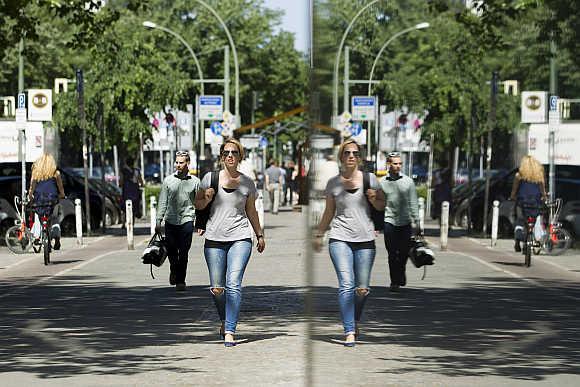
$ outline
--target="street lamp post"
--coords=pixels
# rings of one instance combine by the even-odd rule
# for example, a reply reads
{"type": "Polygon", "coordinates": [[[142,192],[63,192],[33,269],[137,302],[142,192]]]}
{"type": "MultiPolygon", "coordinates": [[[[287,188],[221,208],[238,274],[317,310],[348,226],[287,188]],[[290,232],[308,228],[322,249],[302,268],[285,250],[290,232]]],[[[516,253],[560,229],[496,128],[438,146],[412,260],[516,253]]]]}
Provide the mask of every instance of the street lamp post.
{"type": "MultiPolygon", "coordinates": [[[[232,36],[228,28],[222,19],[214,8],[213,8],[203,0],[195,0],[200,4],[210,11],[218,21],[224,30],[227,36],[229,43],[231,47],[234,61],[235,73],[235,113],[236,121],[240,120],[240,116],[239,85],[239,66],[237,52],[232,36]]],[[[239,122],[236,122],[236,125],[239,125],[239,122]]]]}
{"type": "Polygon", "coordinates": [[[369,3],[360,9],[357,13],[351,20],[348,26],[343,35],[338,48],[334,65],[333,78],[333,120],[338,114],[338,77],[340,57],[342,52],[345,41],[347,36],[355,22],[362,13],[371,6],[375,4],[381,0],[374,0],[369,3]]]}
{"type": "Polygon", "coordinates": [[[171,30],[165,27],[157,25],[156,23],[149,21],[144,21],[142,24],[144,27],[152,29],[158,29],[168,33],[175,37],[187,48],[195,63],[200,81],[200,86],[201,94],[204,95],[204,90],[203,73],[199,62],[197,57],[193,51],[190,45],[184,40],[182,36],[171,30]]]}
{"type": "MultiPolygon", "coordinates": [[[[380,58],[383,53],[390,43],[400,36],[413,31],[427,28],[431,25],[427,22],[423,22],[398,32],[389,38],[383,45],[380,49],[375,58],[372,65],[370,72],[368,84],[368,95],[370,98],[372,89],[374,72],[380,58]]],[[[379,140],[379,121],[378,114],[376,114],[374,129],[375,137],[375,153],[376,167],[378,170],[379,150],[378,142],[379,140]]],[[[370,145],[370,129],[368,135],[369,140],[368,141],[370,145]]],[[[378,105],[378,98],[375,104],[378,105]]],[[[395,144],[395,148],[396,146],[397,141],[396,139],[395,144]]]]}

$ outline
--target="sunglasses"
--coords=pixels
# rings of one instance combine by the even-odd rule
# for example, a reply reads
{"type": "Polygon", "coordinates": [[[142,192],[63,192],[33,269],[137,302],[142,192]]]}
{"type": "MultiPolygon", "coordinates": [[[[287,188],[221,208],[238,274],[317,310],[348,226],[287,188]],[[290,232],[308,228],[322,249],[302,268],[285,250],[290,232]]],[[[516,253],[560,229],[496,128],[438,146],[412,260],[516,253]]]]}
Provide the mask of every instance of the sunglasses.
{"type": "Polygon", "coordinates": [[[392,152],[388,153],[388,157],[390,158],[393,157],[399,157],[401,156],[399,152],[392,152]]]}
{"type": "Polygon", "coordinates": [[[189,152],[187,151],[177,151],[176,154],[177,157],[182,156],[189,156],[189,152]]]}
{"type": "Polygon", "coordinates": [[[237,150],[223,150],[222,152],[222,156],[225,157],[230,156],[230,155],[235,157],[239,156],[239,151],[237,150]]]}
{"type": "Polygon", "coordinates": [[[344,151],[343,152],[343,156],[349,157],[351,155],[356,158],[360,157],[360,151],[352,151],[346,150],[344,151]]]}

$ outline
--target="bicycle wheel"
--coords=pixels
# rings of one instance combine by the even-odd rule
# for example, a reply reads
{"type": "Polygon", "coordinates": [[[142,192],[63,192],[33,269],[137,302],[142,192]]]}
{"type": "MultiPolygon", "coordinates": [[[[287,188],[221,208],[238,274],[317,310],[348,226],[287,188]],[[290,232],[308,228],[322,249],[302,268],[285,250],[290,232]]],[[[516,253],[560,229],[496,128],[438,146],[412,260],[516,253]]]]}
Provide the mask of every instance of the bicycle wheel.
{"type": "Polygon", "coordinates": [[[50,239],[47,231],[43,231],[42,244],[44,261],[44,265],[49,265],[50,263],[50,256],[51,248],[50,239]]]}
{"type": "Polygon", "coordinates": [[[22,230],[20,225],[15,225],[8,229],[5,235],[5,240],[6,244],[10,251],[16,254],[22,254],[28,252],[32,244],[32,235],[22,230]]]}
{"type": "Polygon", "coordinates": [[[526,240],[524,245],[525,265],[526,267],[530,267],[531,265],[532,246],[533,242],[533,236],[529,231],[526,236],[526,240]]]}
{"type": "Polygon", "coordinates": [[[570,234],[567,230],[562,228],[558,228],[558,229],[554,231],[549,237],[549,241],[551,248],[547,251],[551,255],[559,255],[565,252],[571,246],[572,242],[572,238],[570,234]]]}

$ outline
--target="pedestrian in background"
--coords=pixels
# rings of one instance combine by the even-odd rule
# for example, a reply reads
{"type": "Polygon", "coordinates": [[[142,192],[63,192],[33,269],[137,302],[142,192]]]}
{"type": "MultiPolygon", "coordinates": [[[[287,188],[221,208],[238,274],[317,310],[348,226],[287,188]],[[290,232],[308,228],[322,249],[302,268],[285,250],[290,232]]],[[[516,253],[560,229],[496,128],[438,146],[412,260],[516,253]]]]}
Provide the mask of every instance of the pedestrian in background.
{"type": "Polygon", "coordinates": [[[341,173],[329,179],[325,190],[326,205],[314,239],[314,248],[319,252],[323,235],[330,225],[329,238],[329,251],[338,279],[338,297],[345,337],[345,346],[354,346],[364,305],[370,290],[370,276],[376,252],[374,224],[371,218],[369,203],[378,210],[384,209],[384,198],[375,174],[369,174],[369,189],[364,193],[364,173],[358,169],[361,159],[361,147],[353,140],[347,140],[341,144],[339,151],[341,166],[341,173]]]}
{"type": "Polygon", "coordinates": [[[543,166],[532,156],[528,155],[522,157],[518,171],[515,176],[510,197],[511,200],[515,200],[516,224],[514,231],[514,250],[519,253],[522,249],[520,244],[525,238],[524,228],[525,220],[528,216],[537,217],[540,213],[542,202],[546,200],[545,179],[543,166]]]}
{"type": "Polygon", "coordinates": [[[236,346],[235,335],[242,298],[242,279],[250,257],[252,248],[252,228],[256,236],[258,253],[264,252],[265,242],[255,205],[256,189],[253,180],[238,171],[239,161],[244,158],[243,148],[237,140],[229,138],[220,147],[220,160],[224,168],[218,172],[209,172],[202,178],[201,189],[195,199],[196,208],[203,209],[215,198],[211,206],[210,213],[205,232],[204,254],[208,268],[210,281],[210,291],[214,300],[221,323],[219,334],[223,337],[225,347],[236,346]],[[211,177],[212,173],[218,173],[218,192],[211,187],[211,177]]]}
{"type": "Polygon", "coordinates": [[[280,169],[276,160],[271,159],[269,163],[269,167],[265,171],[265,181],[266,187],[269,193],[270,203],[270,214],[278,214],[279,206],[280,193],[282,184],[282,173],[280,169]]]}
{"type": "Polygon", "coordinates": [[[29,200],[34,206],[39,216],[45,215],[50,217],[50,223],[51,225],[50,236],[54,241],[53,250],[59,250],[61,246],[60,237],[61,239],[61,231],[59,221],[59,216],[60,206],[56,203],[65,197],[64,189],[61,176],[58,170],[53,156],[49,154],[45,153],[33,163],[29,194],[29,200]]]}
{"type": "Polygon", "coordinates": [[[175,173],[166,177],[163,182],[159,198],[156,223],[156,232],[162,233],[162,222],[165,221],[165,233],[170,269],[169,283],[176,286],[176,291],[182,291],[186,289],[186,277],[189,251],[191,246],[194,227],[193,223],[195,218],[194,199],[200,185],[200,180],[195,176],[189,175],[189,167],[190,157],[188,151],[177,151],[175,159],[175,173]]]}
{"type": "Polygon", "coordinates": [[[451,170],[448,168],[444,168],[435,175],[434,180],[434,188],[433,192],[434,206],[434,213],[439,219],[441,222],[441,213],[442,203],[446,201],[451,204],[449,209],[451,213],[452,195],[451,183],[452,177],[451,170]]]}
{"type": "Polygon", "coordinates": [[[141,189],[144,185],[141,175],[141,170],[134,167],[134,159],[131,157],[127,157],[121,171],[121,176],[120,183],[122,190],[123,204],[128,200],[132,201],[133,217],[133,223],[135,218],[142,218],[141,201],[141,189]]]}
{"type": "Polygon", "coordinates": [[[406,285],[406,266],[411,238],[413,231],[420,233],[418,221],[418,205],[416,188],[412,179],[401,173],[402,166],[401,155],[397,152],[390,152],[387,158],[389,175],[381,181],[381,186],[385,199],[385,216],[384,239],[388,254],[388,260],[390,279],[390,291],[399,291],[400,287],[406,285]]]}

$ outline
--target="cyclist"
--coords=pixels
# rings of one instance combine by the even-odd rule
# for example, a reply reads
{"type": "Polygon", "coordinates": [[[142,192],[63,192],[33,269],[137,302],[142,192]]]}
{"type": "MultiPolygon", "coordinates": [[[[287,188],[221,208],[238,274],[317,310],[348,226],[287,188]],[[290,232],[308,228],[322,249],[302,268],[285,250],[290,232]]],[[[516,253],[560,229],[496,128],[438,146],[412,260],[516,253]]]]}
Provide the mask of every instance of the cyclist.
{"type": "Polygon", "coordinates": [[[520,243],[525,240],[525,222],[527,217],[537,217],[540,212],[542,202],[546,200],[546,196],[544,174],[544,168],[534,157],[527,155],[521,159],[519,168],[513,183],[510,199],[516,201],[515,209],[516,213],[516,225],[514,231],[514,239],[515,241],[514,248],[516,252],[522,251],[520,243]]]}
{"type": "Polygon", "coordinates": [[[29,200],[35,208],[39,216],[46,215],[50,216],[50,220],[51,228],[50,232],[51,238],[54,238],[54,250],[59,250],[61,246],[60,239],[61,233],[58,216],[58,207],[54,205],[61,199],[65,197],[63,185],[60,173],[57,169],[55,160],[52,155],[45,153],[33,163],[31,180],[29,194],[29,200]]]}

